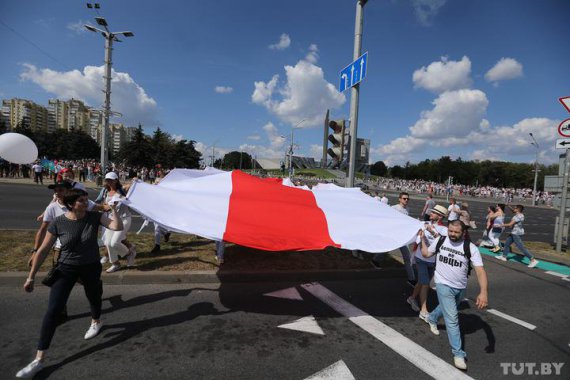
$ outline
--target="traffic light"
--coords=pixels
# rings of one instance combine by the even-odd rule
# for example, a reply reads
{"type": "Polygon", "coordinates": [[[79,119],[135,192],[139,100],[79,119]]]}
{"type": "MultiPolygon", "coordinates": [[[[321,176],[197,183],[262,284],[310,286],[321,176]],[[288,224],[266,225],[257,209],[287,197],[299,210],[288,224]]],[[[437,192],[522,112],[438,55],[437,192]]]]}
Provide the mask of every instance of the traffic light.
{"type": "Polygon", "coordinates": [[[344,119],[340,120],[331,120],[328,127],[332,129],[332,134],[328,135],[328,140],[332,143],[332,147],[327,150],[327,152],[333,159],[337,165],[341,163],[344,157],[345,143],[345,120],[344,119]]]}

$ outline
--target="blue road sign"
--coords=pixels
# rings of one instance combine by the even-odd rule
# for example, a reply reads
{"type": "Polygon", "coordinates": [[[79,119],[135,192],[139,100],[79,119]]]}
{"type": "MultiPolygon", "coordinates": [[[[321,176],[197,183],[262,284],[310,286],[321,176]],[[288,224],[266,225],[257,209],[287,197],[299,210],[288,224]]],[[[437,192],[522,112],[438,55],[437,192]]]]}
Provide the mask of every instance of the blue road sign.
{"type": "Polygon", "coordinates": [[[367,61],[368,51],[361,56],[345,68],[340,72],[340,76],[339,91],[342,92],[349,88],[354,86],[363,80],[366,74],[367,61]]]}

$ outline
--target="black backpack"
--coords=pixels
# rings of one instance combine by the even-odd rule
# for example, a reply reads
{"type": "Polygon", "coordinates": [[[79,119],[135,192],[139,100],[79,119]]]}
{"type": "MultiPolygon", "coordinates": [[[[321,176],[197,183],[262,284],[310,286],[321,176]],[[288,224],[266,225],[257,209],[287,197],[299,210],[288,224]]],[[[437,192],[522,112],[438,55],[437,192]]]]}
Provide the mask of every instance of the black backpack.
{"type": "MultiPolygon", "coordinates": [[[[466,259],[467,257],[468,263],[468,267],[467,276],[470,276],[472,268],[471,263],[471,254],[470,247],[471,241],[468,239],[464,239],[464,243],[463,248],[466,259]]],[[[447,237],[448,236],[440,236],[440,237],[436,245],[435,253],[433,254],[437,255],[439,253],[440,249],[444,242],[447,237]]],[[[437,265],[437,259],[436,261],[436,267],[437,265]]]]}

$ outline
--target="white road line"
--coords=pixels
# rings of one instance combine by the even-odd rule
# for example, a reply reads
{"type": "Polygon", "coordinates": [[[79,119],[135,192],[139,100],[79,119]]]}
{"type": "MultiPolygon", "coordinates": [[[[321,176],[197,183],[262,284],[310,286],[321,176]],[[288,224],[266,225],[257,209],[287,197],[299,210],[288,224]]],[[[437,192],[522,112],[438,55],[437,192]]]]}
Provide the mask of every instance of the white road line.
{"type": "Polygon", "coordinates": [[[309,315],[309,316],[301,318],[295,321],[290,323],[277,326],[279,328],[289,329],[292,330],[305,332],[320,335],[325,335],[324,331],[320,327],[315,319],[313,315],[309,315]]]}
{"type": "Polygon", "coordinates": [[[352,374],[349,369],[346,365],[343,360],[341,360],[305,379],[306,380],[356,380],[352,374]]]}
{"type": "Polygon", "coordinates": [[[265,293],[264,296],[268,296],[273,297],[282,298],[286,299],[303,301],[302,297],[301,296],[295,287],[290,287],[292,288],[288,288],[268,293],[265,293]]]}
{"type": "Polygon", "coordinates": [[[494,309],[488,309],[487,311],[492,314],[496,315],[510,321],[520,325],[530,330],[535,330],[536,326],[524,321],[506,314],[494,309]]]}
{"type": "Polygon", "coordinates": [[[552,275],[559,277],[563,280],[568,281],[570,281],[570,277],[567,275],[562,274],[557,272],[551,271],[547,271],[544,273],[552,275]]]}
{"type": "Polygon", "coordinates": [[[349,303],[318,283],[302,284],[303,288],[357,325],[396,352],[405,358],[418,368],[435,379],[457,380],[462,379],[473,379],[443,360],[390,327],[349,303]]]}

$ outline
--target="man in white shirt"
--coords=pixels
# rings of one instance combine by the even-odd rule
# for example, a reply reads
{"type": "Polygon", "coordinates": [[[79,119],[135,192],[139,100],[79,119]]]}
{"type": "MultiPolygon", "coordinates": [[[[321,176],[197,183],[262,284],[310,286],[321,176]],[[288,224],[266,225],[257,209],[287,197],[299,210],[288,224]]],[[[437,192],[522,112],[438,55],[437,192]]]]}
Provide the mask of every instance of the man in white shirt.
{"type": "Polygon", "coordinates": [[[450,197],[450,205],[448,208],[448,222],[454,221],[459,219],[459,214],[460,208],[456,203],[456,199],[452,197],[451,199],[450,197]]]}
{"type": "Polygon", "coordinates": [[[389,199],[387,198],[385,193],[383,193],[381,198],[380,201],[381,202],[387,205],[389,204],[389,199]]]}
{"type": "Polygon", "coordinates": [[[448,224],[448,236],[443,239],[438,248],[439,239],[435,241],[428,247],[423,231],[420,232],[422,256],[427,258],[436,255],[435,283],[439,304],[428,316],[427,321],[433,334],[438,335],[437,321],[443,316],[445,323],[448,337],[454,358],[454,363],[457,368],[464,370],[468,367],[465,361],[466,353],[462,349],[462,342],[460,332],[458,314],[458,305],[464,298],[469,266],[469,262],[473,263],[480,289],[480,292],[476,300],[476,304],[479,309],[485,308],[488,303],[487,277],[479,250],[472,242],[463,240],[465,226],[459,221],[453,221],[448,224]],[[466,249],[470,251],[470,259],[468,253],[466,249]]]}
{"type": "Polygon", "coordinates": [[[34,181],[37,185],[38,183],[42,185],[43,185],[43,168],[39,161],[36,161],[34,165],[33,164],[32,169],[34,173],[34,181]]]}

